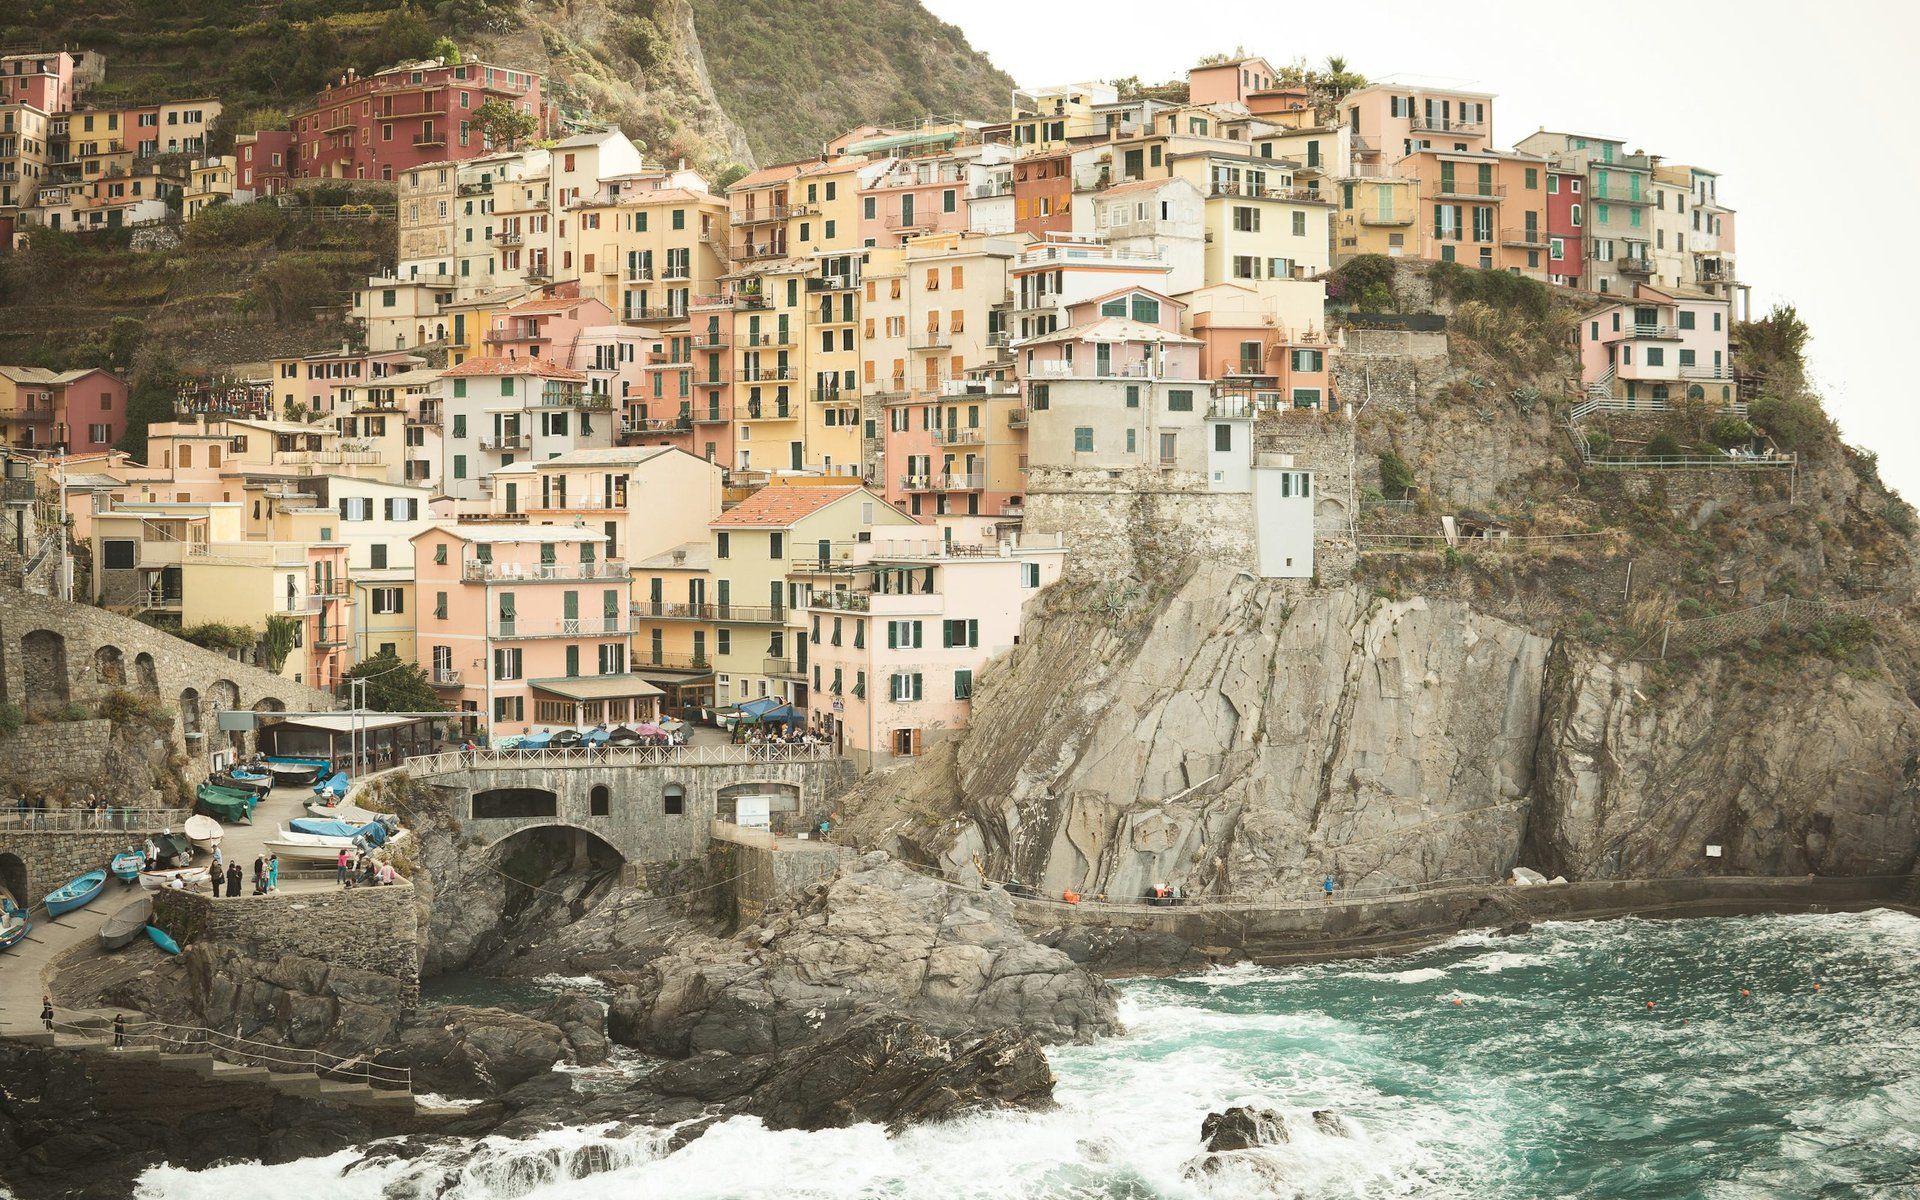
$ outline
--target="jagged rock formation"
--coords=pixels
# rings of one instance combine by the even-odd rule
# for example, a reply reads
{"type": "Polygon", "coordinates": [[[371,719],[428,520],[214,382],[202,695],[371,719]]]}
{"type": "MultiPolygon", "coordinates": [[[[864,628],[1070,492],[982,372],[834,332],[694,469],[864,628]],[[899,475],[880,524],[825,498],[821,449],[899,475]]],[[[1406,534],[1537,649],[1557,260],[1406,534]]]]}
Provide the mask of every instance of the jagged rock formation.
{"type": "Polygon", "coordinates": [[[1025,939],[1002,892],[962,892],[910,872],[883,854],[869,854],[730,939],[689,936],[650,964],[614,999],[608,1028],[613,1040],[677,1058],[717,1051],[736,1058],[767,1055],[818,1042],[874,1015],[907,1017],[938,1037],[974,1037],[993,1029],[1015,1029],[1044,1042],[1083,1040],[1119,1029],[1110,988],[1059,953],[1025,939]]]}

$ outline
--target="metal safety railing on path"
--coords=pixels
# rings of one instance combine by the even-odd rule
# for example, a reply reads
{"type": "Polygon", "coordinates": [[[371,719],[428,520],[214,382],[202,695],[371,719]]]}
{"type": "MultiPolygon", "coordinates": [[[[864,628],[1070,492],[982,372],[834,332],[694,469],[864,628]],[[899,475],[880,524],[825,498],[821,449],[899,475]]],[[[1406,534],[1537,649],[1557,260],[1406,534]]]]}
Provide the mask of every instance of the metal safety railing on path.
{"type": "Polygon", "coordinates": [[[403,765],[408,771],[428,775],[464,770],[498,768],[651,766],[656,765],[685,766],[823,761],[835,757],[831,746],[768,743],[719,746],[635,746],[522,750],[457,750],[407,758],[403,765]]]}
{"type": "MultiPolygon", "coordinates": [[[[359,1057],[346,1057],[319,1051],[258,1041],[204,1027],[181,1026],[163,1022],[143,1020],[126,1022],[122,1049],[151,1050],[177,1055],[200,1055],[239,1066],[259,1067],[277,1074],[310,1074],[326,1080],[362,1084],[375,1089],[412,1092],[411,1068],[385,1065],[359,1057]]],[[[52,1031],[91,1039],[116,1037],[110,1023],[86,1026],[55,1020],[52,1031]]]]}
{"type": "Polygon", "coordinates": [[[186,809],[109,808],[100,810],[80,809],[37,809],[19,805],[0,807],[0,831],[146,832],[167,828],[179,828],[192,813],[186,809]]]}

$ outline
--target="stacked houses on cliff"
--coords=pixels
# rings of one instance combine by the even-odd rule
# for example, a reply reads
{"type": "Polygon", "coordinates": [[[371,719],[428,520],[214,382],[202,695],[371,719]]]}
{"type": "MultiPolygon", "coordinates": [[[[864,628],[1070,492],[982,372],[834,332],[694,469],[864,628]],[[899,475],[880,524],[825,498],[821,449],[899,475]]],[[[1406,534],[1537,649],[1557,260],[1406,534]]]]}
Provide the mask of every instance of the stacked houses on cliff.
{"type": "MultiPolygon", "coordinates": [[[[65,483],[69,526],[89,550],[92,599],[193,622],[270,610],[304,622],[289,674],[329,687],[355,662],[386,650],[420,664],[445,700],[501,739],[544,727],[749,704],[786,709],[871,767],[914,756],[966,722],[976,674],[1019,635],[1031,598],[1064,572],[1099,572],[1134,500],[1187,508],[1215,551],[1267,577],[1313,580],[1348,561],[1355,501],[1348,414],[1334,381],[1344,339],[1326,320],[1326,273],[1360,254],[1429,259],[1592,293],[1579,347],[1589,396],[1640,404],[1717,391],[1733,374],[1728,332],[1745,299],[1717,177],[1605,138],[1541,131],[1499,149],[1491,94],[1380,83],[1319,100],[1257,56],[1197,65],[1182,96],[1079,83],[1017,92],[1001,121],[932,120],[848,131],[805,160],[761,166],[722,190],[685,163],[655,161],[616,130],[561,131],[539,75],[486,63],[419,62],[336,80],[282,130],[241,135],[230,162],[197,166],[188,182],[195,211],[324,178],[390,188],[398,230],[394,264],[351,298],[360,342],[183,393],[179,421],[151,428],[147,464],[96,458],[91,380],[0,387],[0,425],[12,444],[50,451],[43,480],[65,483]],[[490,102],[532,118],[538,137],[496,146],[474,118],[490,102]]],[[[72,152],[80,74],[73,60],[50,55],[28,89],[0,94],[7,120],[64,123],[64,144],[35,132],[35,169],[132,182],[138,173],[99,143],[72,152]]],[[[0,132],[0,165],[23,143],[0,132]]]]}

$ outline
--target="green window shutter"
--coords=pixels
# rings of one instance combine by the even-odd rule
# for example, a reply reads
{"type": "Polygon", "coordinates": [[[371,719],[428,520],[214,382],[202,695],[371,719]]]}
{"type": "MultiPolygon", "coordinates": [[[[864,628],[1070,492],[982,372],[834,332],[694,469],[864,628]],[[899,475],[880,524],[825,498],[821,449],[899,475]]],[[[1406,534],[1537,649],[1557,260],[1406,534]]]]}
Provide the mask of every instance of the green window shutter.
{"type": "Polygon", "coordinates": [[[889,649],[898,649],[898,635],[899,631],[898,627],[898,623],[889,621],[887,625],[888,636],[887,643],[889,649]]]}
{"type": "Polygon", "coordinates": [[[567,677],[571,678],[579,676],[579,646],[570,645],[565,648],[565,673],[567,677]]]}
{"type": "Polygon", "coordinates": [[[954,643],[952,637],[952,622],[942,621],[942,628],[943,648],[952,648],[954,643]]]}
{"type": "Polygon", "coordinates": [[[568,620],[577,620],[579,615],[579,595],[577,591],[569,590],[563,593],[563,616],[568,620]]]}
{"type": "Polygon", "coordinates": [[[970,619],[966,622],[967,632],[967,639],[966,646],[971,647],[977,647],[979,643],[977,619],[970,619]]]}

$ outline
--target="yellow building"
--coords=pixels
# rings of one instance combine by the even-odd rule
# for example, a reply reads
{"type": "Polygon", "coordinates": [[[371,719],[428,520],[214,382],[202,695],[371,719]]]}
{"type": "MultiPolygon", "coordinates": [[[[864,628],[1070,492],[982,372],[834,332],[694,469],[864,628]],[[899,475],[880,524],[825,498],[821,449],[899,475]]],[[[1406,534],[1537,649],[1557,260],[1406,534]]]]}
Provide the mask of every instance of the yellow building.
{"type": "Polygon", "coordinates": [[[216,204],[231,200],[234,190],[234,171],[231,157],[214,156],[194,162],[189,172],[189,181],[182,195],[183,215],[189,220],[216,204]]]}
{"type": "Polygon", "coordinates": [[[711,546],[704,536],[630,563],[633,581],[634,643],[631,659],[633,671],[663,690],[665,707],[710,706],[715,702],[713,652],[715,629],[710,580],[711,546]]]}
{"type": "Polygon", "coordinates": [[[1398,257],[1418,252],[1419,240],[1412,235],[1419,207],[1419,181],[1410,177],[1359,177],[1340,180],[1336,188],[1339,206],[1336,219],[1336,260],[1341,261],[1360,255],[1374,254],[1398,257]]]}
{"type": "Polygon", "coordinates": [[[711,522],[711,589],[715,630],[716,703],[725,706],[772,695],[801,708],[806,701],[806,659],[801,643],[807,582],[820,560],[835,561],[834,547],[850,547],[875,526],[910,526],[917,523],[888,504],[880,494],[862,486],[781,483],[764,487],[711,522]]]}
{"type": "Polygon", "coordinates": [[[1206,197],[1206,243],[1204,276],[1208,283],[1307,278],[1331,268],[1333,199],[1296,185],[1291,163],[1241,151],[1209,150],[1170,154],[1169,173],[1193,183],[1206,197]]]}
{"type": "Polygon", "coordinates": [[[731,277],[731,403],[733,424],[734,468],[745,471],[799,471],[807,466],[805,435],[804,335],[807,319],[805,280],[812,266],[807,260],[763,261],[731,277]]]}
{"type": "Polygon", "coordinates": [[[1098,82],[1085,82],[1016,91],[1012,96],[1010,119],[1010,140],[1020,150],[1062,148],[1073,139],[1105,133],[1105,117],[1096,109],[1119,102],[1118,92],[1112,85],[1098,82]]]}
{"type": "Polygon", "coordinates": [[[686,316],[692,297],[716,294],[728,264],[725,255],[729,213],[727,201],[700,189],[660,186],[636,190],[623,188],[619,197],[580,202],[569,213],[582,294],[600,299],[624,320],[672,319],[686,316]]]}

